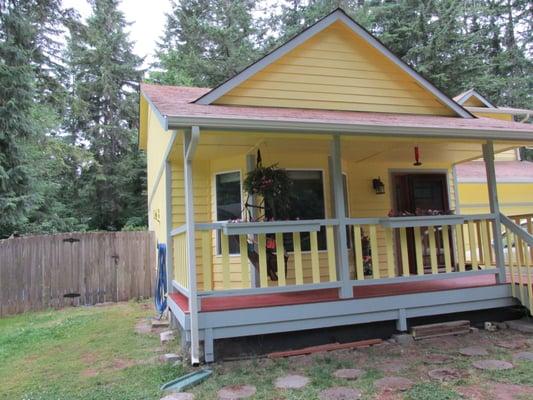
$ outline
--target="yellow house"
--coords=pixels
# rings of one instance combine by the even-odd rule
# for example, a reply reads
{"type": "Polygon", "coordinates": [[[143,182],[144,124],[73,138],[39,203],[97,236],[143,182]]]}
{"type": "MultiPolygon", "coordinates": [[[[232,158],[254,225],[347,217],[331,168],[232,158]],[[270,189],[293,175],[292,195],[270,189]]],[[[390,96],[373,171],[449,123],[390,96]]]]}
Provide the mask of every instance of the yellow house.
{"type": "MultiPolygon", "coordinates": [[[[498,192],[500,209],[507,215],[517,216],[533,214],[533,163],[522,161],[518,147],[495,155],[495,162],[498,192]]],[[[454,169],[457,182],[457,208],[463,213],[477,213],[489,211],[489,205],[486,188],[486,178],[482,159],[468,162],[459,164],[454,169]]],[[[473,88],[453,98],[456,102],[462,105],[476,116],[480,117],[491,118],[508,121],[512,121],[516,118],[526,121],[533,112],[532,110],[503,107],[496,106],[473,88]]]]}
{"type": "Polygon", "coordinates": [[[533,142],[533,127],[508,121],[479,118],[448,97],[401,60],[341,10],[336,10],[218,87],[212,89],[142,84],[140,142],[148,157],[149,224],[159,242],[167,245],[168,300],[173,322],[181,327],[190,346],[192,363],[214,360],[213,344],[216,339],[395,320],[399,331],[406,331],[409,318],[514,305],[518,300],[529,307],[531,295],[530,274],[516,274],[516,266],[529,264],[533,237],[499,212],[493,154],[533,142]],[[457,214],[453,165],[483,156],[490,210],[479,214],[457,214]],[[285,216],[277,219],[268,202],[277,200],[264,193],[273,188],[286,188],[275,192],[285,216]],[[506,253],[500,235],[504,224],[513,251],[506,253]],[[259,184],[249,185],[251,175],[258,177],[259,184]]]}

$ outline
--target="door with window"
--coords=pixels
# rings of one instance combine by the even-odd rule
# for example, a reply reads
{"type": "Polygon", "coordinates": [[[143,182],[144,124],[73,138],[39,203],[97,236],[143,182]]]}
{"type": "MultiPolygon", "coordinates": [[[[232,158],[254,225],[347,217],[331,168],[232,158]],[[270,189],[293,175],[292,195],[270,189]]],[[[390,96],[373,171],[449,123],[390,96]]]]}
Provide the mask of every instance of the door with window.
{"type": "MultiPolygon", "coordinates": [[[[443,214],[449,214],[449,202],[447,184],[447,173],[399,173],[393,175],[394,191],[394,204],[396,213],[408,212],[412,214],[423,215],[431,211],[443,214]]],[[[416,274],[416,260],[414,236],[414,231],[412,228],[407,230],[408,247],[409,257],[409,269],[411,273],[416,274]]],[[[437,251],[438,268],[444,268],[444,241],[442,235],[442,228],[436,227],[435,232],[437,251]]],[[[421,227],[423,257],[425,269],[429,267],[430,263],[429,241],[427,228],[421,227]]],[[[453,242],[450,236],[449,240],[450,246],[453,242]]],[[[398,260],[398,265],[401,265],[401,260],[398,260]]],[[[452,234],[448,231],[448,235],[452,234]]]]}

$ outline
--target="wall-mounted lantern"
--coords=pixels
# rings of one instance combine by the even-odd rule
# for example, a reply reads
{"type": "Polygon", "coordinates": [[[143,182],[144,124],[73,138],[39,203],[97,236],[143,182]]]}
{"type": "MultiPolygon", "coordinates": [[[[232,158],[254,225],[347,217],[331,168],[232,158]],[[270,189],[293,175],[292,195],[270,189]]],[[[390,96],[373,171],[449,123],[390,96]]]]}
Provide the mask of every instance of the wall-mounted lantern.
{"type": "Polygon", "coordinates": [[[385,188],[384,184],[381,180],[380,177],[379,177],[372,180],[372,185],[374,190],[376,194],[385,194],[385,188]]]}

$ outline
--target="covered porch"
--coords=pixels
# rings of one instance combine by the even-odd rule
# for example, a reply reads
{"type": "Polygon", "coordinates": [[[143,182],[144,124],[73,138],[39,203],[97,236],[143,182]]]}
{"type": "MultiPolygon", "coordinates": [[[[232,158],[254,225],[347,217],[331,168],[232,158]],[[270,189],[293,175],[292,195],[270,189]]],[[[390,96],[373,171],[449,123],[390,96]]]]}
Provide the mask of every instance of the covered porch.
{"type": "Polygon", "coordinates": [[[193,127],[179,136],[169,151],[167,162],[170,205],[185,205],[185,214],[171,210],[172,228],[169,234],[169,280],[172,284],[170,306],[190,342],[193,356],[200,357],[198,341],[204,341],[204,360],[213,361],[213,343],[215,339],[389,320],[396,320],[398,330],[406,331],[408,318],[515,305],[508,280],[501,237],[502,231],[494,177],[494,153],[516,146],[516,142],[468,138],[441,138],[406,135],[329,134],[302,132],[263,132],[204,129],[193,127]],[[257,164],[257,150],[261,151],[262,165],[275,164],[293,174],[304,196],[302,218],[296,214],[292,220],[268,221],[255,218],[258,209],[244,204],[260,204],[260,199],[248,197],[241,187],[244,178],[257,164]],[[488,214],[463,215],[456,212],[455,183],[451,172],[455,164],[480,157],[485,160],[491,209],[488,214]],[[321,204],[311,215],[305,202],[306,196],[321,204]]]}

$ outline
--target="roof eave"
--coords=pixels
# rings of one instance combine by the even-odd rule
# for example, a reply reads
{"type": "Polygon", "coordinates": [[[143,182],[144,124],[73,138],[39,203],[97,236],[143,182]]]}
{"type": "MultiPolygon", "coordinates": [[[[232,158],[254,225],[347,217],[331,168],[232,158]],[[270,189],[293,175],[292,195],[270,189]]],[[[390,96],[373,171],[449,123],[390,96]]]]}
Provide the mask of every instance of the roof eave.
{"type": "Polygon", "coordinates": [[[194,126],[212,130],[259,131],[324,134],[337,133],[347,135],[372,135],[406,137],[478,139],[493,140],[518,141],[533,143],[533,133],[505,129],[491,130],[482,127],[478,128],[454,128],[382,125],[374,123],[368,124],[343,123],[307,121],[283,121],[272,119],[264,119],[256,120],[245,118],[209,117],[195,116],[173,116],[167,118],[169,129],[179,129],[194,126]]]}

